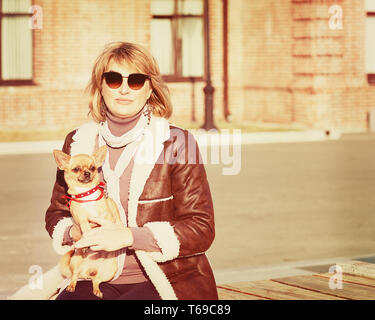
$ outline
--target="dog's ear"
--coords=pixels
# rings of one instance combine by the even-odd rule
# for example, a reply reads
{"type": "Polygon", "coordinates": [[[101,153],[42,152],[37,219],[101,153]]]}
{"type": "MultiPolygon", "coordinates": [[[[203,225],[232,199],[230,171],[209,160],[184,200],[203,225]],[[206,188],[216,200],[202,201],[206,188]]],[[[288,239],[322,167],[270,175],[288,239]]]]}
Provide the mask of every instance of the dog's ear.
{"type": "Polygon", "coordinates": [[[95,151],[93,155],[95,162],[96,166],[99,167],[103,164],[106,157],[107,150],[107,146],[105,145],[101,147],[96,151],[95,151]]]}
{"type": "Polygon", "coordinates": [[[71,157],[71,156],[59,150],[53,150],[53,154],[58,167],[61,170],[65,170],[63,169],[68,168],[71,157]]]}

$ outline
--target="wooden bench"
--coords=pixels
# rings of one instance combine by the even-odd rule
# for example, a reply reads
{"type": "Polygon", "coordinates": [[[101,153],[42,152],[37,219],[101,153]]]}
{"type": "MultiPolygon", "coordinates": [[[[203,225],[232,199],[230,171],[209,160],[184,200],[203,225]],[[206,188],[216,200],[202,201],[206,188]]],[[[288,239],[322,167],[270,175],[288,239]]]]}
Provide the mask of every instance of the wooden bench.
{"type": "Polygon", "coordinates": [[[242,282],[230,284],[218,285],[219,300],[375,300],[375,264],[357,261],[349,261],[351,262],[337,264],[336,273],[330,273],[307,275],[265,280],[242,282]],[[342,288],[338,287],[341,279],[342,288]],[[337,273],[342,270],[342,273],[337,273]]]}

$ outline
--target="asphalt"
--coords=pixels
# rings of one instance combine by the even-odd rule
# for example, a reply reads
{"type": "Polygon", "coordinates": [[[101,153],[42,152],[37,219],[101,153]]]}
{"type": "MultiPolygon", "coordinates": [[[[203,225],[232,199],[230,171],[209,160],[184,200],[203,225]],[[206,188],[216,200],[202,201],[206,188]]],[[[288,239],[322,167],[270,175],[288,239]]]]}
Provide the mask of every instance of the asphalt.
{"type": "MultiPolygon", "coordinates": [[[[221,153],[219,162],[212,163],[212,157],[205,165],[215,207],[216,237],[208,255],[218,283],[226,283],[328,271],[330,265],[352,259],[371,259],[375,254],[375,220],[372,215],[375,205],[375,170],[373,165],[375,157],[375,135],[366,133],[326,135],[325,131],[310,136],[306,132],[288,140],[280,133],[274,133],[266,139],[245,137],[241,142],[241,148],[231,148],[232,158],[221,153]],[[224,175],[225,169],[234,166],[227,159],[237,162],[235,174],[224,175]]],[[[5,151],[5,144],[0,144],[0,172],[2,183],[0,194],[0,242],[2,257],[0,264],[2,279],[0,290],[0,299],[3,299],[22,285],[26,284],[33,275],[34,264],[46,271],[57,263],[58,257],[53,251],[50,238],[44,228],[44,216],[52,190],[56,167],[51,152],[60,142],[56,142],[55,146],[37,143],[27,153],[20,143],[5,151]]],[[[206,150],[210,154],[212,146],[206,150]]]]}

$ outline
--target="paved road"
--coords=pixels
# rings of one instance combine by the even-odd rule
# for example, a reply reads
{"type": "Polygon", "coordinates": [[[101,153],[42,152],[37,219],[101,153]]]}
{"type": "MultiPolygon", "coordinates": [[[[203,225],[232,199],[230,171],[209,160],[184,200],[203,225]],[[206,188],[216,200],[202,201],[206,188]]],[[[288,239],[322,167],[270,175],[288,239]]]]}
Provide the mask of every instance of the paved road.
{"type": "MultiPolygon", "coordinates": [[[[215,272],[236,268],[245,268],[343,256],[348,257],[375,254],[375,136],[366,134],[345,135],[339,141],[253,145],[242,146],[241,169],[238,175],[222,175],[223,164],[207,164],[206,168],[211,186],[216,211],[216,239],[208,254],[215,272]]],[[[28,271],[31,265],[40,265],[44,271],[55,265],[59,257],[52,250],[50,238],[44,228],[44,212],[48,206],[55,174],[55,164],[51,154],[25,155],[0,156],[1,187],[0,192],[0,242],[2,257],[0,261],[1,280],[0,299],[27,282],[31,275],[28,271]]]]}

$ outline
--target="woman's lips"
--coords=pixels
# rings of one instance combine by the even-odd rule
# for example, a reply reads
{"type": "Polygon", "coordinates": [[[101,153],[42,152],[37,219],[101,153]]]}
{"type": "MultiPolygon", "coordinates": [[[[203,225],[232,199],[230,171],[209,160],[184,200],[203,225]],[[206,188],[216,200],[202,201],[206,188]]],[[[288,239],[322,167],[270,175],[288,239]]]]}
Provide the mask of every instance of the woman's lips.
{"type": "Polygon", "coordinates": [[[133,100],[129,99],[115,99],[115,100],[118,104],[127,105],[133,102],[133,100]]]}

